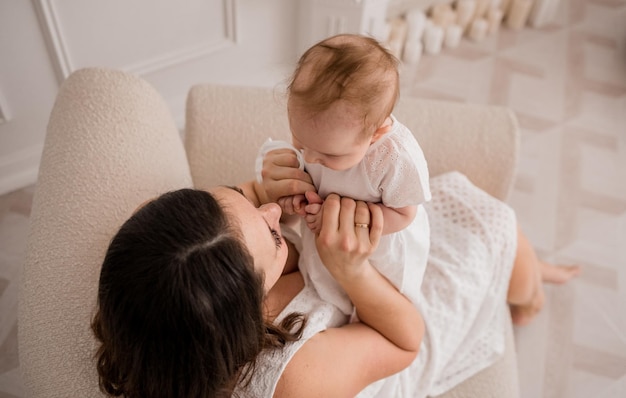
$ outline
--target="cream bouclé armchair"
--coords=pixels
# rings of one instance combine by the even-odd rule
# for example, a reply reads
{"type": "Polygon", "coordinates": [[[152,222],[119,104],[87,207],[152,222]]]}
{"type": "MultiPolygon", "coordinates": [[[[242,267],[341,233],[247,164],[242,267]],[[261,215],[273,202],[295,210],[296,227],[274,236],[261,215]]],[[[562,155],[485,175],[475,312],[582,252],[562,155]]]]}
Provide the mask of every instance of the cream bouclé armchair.
{"type": "MultiPolygon", "coordinates": [[[[31,227],[21,284],[19,308],[19,357],[27,397],[39,398],[68,397],[101,397],[93,357],[96,345],[90,330],[90,320],[94,312],[100,266],[107,246],[114,233],[140,203],[165,191],[194,186],[200,188],[221,184],[234,184],[254,178],[254,161],[258,147],[267,138],[289,138],[284,99],[272,89],[203,84],[192,87],[189,93],[184,144],[163,98],[144,80],[120,71],[90,68],[74,72],[62,85],[50,117],[31,216],[31,227]]],[[[518,129],[514,115],[505,108],[402,98],[394,114],[416,134],[425,153],[432,176],[450,170],[461,170],[476,184],[498,198],[506,199],[512,184],[518,152],[518,129]]],[[[518,380],[512,331],[509,327],[505,356],[500,360],[442,397],[518,397],[518,380]]],[[[501,310],[508,312],[504,302],[501,310]]]]}

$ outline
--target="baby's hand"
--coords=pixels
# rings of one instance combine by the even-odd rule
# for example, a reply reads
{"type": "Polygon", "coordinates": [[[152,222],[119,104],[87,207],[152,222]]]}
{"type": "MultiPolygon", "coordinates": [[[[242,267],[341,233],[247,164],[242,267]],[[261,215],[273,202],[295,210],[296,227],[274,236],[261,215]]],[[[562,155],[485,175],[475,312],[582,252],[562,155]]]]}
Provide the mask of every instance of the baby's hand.
{"type": "Polygon", "coordinates": [[[305,195],[301,194],[278,198],[277,202],[281,208],[284,214],[291,215],[296,214],[303,217],[306,216],[305,207],[307,205],[305,195]]]}
{"type": "Polygon", "coordinates": [[[304,217],[307,226],[313,233],[317,235],[321,229],[322,221],[322,215],[321,208],[322,210],[323,201],[321,197],[315,192],[311,191],[307,191],[305,194],[308,202],[304,209],[306,213],[304,217]]]}

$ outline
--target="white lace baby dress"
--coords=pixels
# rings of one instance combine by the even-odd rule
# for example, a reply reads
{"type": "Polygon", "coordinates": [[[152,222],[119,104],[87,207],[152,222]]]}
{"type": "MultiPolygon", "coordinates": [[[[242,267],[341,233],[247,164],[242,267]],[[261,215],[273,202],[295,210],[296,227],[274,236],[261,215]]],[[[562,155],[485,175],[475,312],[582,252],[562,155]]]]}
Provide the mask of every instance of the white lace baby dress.
{"type": "MultiPolygon", "coordinates": [[[[419,290],[426,265],[430,239],[428,217],[422,205],[431,198],[427,165],[422,151],[411,131],[392,116],[393,123],[391,129],[369,147],[364,157],[358,164],[347,170],[333,170],[316,163],[304,163],[304,169],[310,174],[319,195],[324,198],[331,193],[337,193],[354,199],[377,203],[382,202],[386,207],[399,208],[410,206],[417,206],[416,216],[410,224],[400,231],[382,236],[378,248],[370,257],[371,264],[413,302],[417,302],[419,290]]],[[[314,287],[322,299],[338,307],[346,314],[353,313],[353,307],[347,295],[326,269],[317,253],[313,235],[303,222],[302,235],[303,249],[300,255],[299,267],[305,277],[314,287]]],[[[300,162],[304,162],[302,156],[293,146],[283,141],[269,141],[261,148],[257,162],[257,173],[262,165],[262,158],[269,150],[281,148],[291,148],[299,157],[300,162]]]]}

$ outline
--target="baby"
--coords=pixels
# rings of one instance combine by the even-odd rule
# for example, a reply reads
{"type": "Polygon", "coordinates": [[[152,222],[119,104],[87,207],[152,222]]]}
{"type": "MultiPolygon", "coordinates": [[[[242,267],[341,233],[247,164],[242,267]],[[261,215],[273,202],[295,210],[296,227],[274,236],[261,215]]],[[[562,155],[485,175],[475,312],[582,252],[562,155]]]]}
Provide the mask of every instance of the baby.
{"type": "MultiPolygon", "coordinates": [[[[290,148],[295,151],[302,167],[310,174],[317,191],[282,199],[278,202],[287,214],[294,212],[303,216],[308,227],[302,230],[302,249],[299,266],[306,280],[312,283],[322,299],[335,305],[348,315],[354,312],[349,298],[327,271],[316,252],[315,234],[320,228],[323,199],[330,193],[379,204],[383,211],[384,221],[383,236],[377,249],[370,258],[371,264],[413,302],[417,302],[428,253],[430,237],[428,219],[422,204],[430,199],[429,176],[424,155],[413,134],[391,114],[399,95],[398,60],[374,39],[363,36],[343,34],[326,39],[308,49],[300,59],[288,88],[288,115],[293,144],[268,140],[259,152],[258,166],[269,151],[279,148],[290,148]]],[[[368,228],[368,224],[357,224],[354,228],[368,228]]]]}

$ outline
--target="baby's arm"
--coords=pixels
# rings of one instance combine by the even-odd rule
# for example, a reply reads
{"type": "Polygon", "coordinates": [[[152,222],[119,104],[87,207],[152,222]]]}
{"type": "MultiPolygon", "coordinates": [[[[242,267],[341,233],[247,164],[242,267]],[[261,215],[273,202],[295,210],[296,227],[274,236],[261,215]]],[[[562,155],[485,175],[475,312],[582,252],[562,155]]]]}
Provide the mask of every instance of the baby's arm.
{"type": "Polygon", "coordinates": [[[394,208],[388,207],[381,203],[377,205],[382,209],[384,222],[383,227],[383,235],[398,232],[404,229],[412,222],[416,215],[417,211],[417,206],[408,206],[400,208],[394,208]]]}

